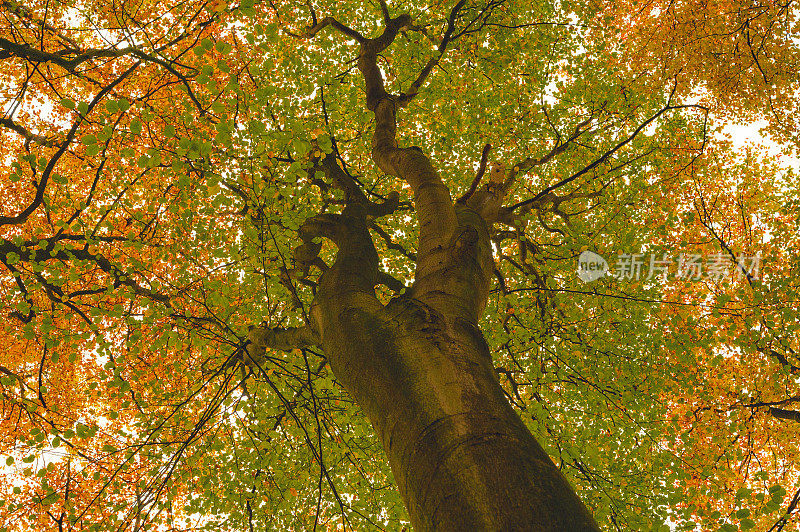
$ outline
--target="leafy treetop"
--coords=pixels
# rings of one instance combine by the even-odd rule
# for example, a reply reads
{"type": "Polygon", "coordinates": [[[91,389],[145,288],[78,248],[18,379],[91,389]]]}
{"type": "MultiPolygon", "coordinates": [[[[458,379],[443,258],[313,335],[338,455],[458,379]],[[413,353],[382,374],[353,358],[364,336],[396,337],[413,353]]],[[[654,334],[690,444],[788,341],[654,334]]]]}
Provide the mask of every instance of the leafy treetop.
{"type": "Polygon", "coordinates": [[[408,520],[378,440],[306,329],[320,274],[334,263],[337,246],[308,232],[307,220],[338,214],[356,202],[376,209],[366,217],[379,257],[378,298],[384,303],[413,284],[421,250],[412,193],[374,153],[373,133],[384,125],[375,90],[395,96],[396,143],[424,151],[454,198],[464,204],[503,191],[490,220],[495,283],[480,321],[509,400],[606,530],[778,530],[797,523],[800,376],[798,303],[800,198],[795,175],[760,146],[737,151],[723,133],[725,124],[758,120],[786,154],[797,148],[797,6],[790,2],[537,2],[506,0],[442,2],[150,1],[127,2],[0,0],[3,116],[0,120],[0,297],[6,318],[0,325],[4,354],[0,362],[0,447],[6,456],[0,488],[0,529],[128,530],[399,529],[408,520]],[[576,276],[577,256],[588,249],[619,265],[638,258],[642,273],[584,283],[576,276]],[[703,269],[678,276],[678,263],[700,256],[703,269]],[[258,359],[247,354],[249,341],[267,349],[258,359]],[[759,272],[736,262],[760,257],[759,272]],[[669,270],[653,277],[655,261],[669,270]]]}

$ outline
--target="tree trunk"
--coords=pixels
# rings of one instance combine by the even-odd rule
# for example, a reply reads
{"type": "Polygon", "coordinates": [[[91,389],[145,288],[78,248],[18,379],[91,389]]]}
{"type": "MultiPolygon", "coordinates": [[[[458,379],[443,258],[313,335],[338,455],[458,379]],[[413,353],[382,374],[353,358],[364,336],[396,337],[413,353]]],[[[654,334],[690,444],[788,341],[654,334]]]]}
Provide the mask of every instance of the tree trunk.
{"type": "Polygon", "coordinates": [[[377,312],[345,312],[326,332],[323,347],[329,355],[334,373],[364,410],[381,440],[415,531],[479,531],[483,530],[568,531],[599,530],[593,519],[554,464],[532,436],[505,397],[497,379],[486,342],[478,328],[463,319],[448,320],[425,304],[410,298],[398,298],[377,312]]]}

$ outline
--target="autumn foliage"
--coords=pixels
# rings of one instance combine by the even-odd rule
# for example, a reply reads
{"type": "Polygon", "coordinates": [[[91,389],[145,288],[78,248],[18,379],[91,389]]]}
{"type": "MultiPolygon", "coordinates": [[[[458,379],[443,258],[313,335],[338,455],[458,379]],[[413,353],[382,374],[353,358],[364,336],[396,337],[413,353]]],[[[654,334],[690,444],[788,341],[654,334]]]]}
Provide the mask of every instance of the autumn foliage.
{"type": "Polygon", "coordinates": [[[454,200],[475,186],[489,194],[508,183],[504,206],[490,232],[495,274],[481,325],[507,398],[605,530],[792,530],[800,528],[800,318],[800,191],[793,163],[798,143],[798,9],[794,3],[729,1],[535,3],[519,0],[441,2],[157,1],[132,2],[0,0],[0,346],[0,530],[400,530],[409,521],[380,442],[356,403],[333,375],[322,348],[271,346],[258,364],[247,363],[248,331],[258,327],[287,329],[308,323],[320,273],[333,264],[337,249],[328,239],[300,240],[298,229],[319,213],[339,213],[352,195],[340,175],[378,205],[400,195],[393,213],[368,220],[384,277],[376,295],[383,304],[412,285],[419,248],[416,212],[409,186],[373,163],[374,114],[367,107],[355,39],[333,24],[319,27],[328,15],[362,35],[378,36],[387,17],[408,13],[411,21],[377,60],[388,91],[414,96],[398,113],[398,141],[428,155],[454,200]],[[642,261],[638,272],[584,283],[576,275],[579,254],[588,250],[606,258],[612,271],[631,259],[642,261]],[[726,125],[763,125],[761,145],[732,142],[726,125]],[[650,275],[652,256],[665,262],[666,275],[650,275]],[[680,272],[691,256],[701,269],[680,272]]]}

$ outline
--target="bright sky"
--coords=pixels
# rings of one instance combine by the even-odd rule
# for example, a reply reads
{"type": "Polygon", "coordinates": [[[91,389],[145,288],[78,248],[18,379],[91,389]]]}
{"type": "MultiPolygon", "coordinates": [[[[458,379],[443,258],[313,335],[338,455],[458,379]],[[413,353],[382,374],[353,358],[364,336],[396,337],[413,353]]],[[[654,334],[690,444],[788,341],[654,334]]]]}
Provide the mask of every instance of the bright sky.
{"type": "Polygon", "coordinates": [[[767,147],[769,154],[775,157],[781,166],[788,168],[792,168],[795,172],[800,172],[800,158],[786,154],[786,150],[780,145],[775,143],[760,133],[760,129],[766,126],[767,122],[762,120],[751,124],[743,125],[728,125],[723,128],[724,132],[730,135],[734,146],[737,151],[743,151],[747,146],[762,145],[767,147]]]}

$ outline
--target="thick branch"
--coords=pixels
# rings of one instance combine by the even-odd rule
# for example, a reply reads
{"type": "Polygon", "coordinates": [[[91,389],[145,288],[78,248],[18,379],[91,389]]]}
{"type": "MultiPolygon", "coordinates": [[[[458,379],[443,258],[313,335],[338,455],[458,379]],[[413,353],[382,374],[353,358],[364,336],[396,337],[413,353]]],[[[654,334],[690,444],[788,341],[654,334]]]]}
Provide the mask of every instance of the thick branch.
{"type": "Polygon", "coordinates": [[[23,136],[28,142],[32,141],[43,146],[50,147],[54,145],[52,140],[48,138],[31,132],[19,124],[10,119],[0,118],[0,126],[8,128],[23,136]]]}
{"type": "Polygon", "coordinates": [[[759,348],[756,350],[774,359],[779,363],[784,366],[788,368],[791,374],[800,374],[800,367],[790,362],[787,357],[783,354],[778,352],[773,349],[769,348],[759,348]]]}
{"type": "Polygon", "coordinates": [[[400,30],[408,26],[411,22],[411,16],[407,14],[403,14],[386,22],[383,33],[375,39],[370,39],[367,44],[371,51],[377,54],[380,53],[390,46],[394,41],[400,30]]]}
{"type": "Polygon", "coordinates": [[[314,36],[325,27],[330,26],[344,35],[360,43],[364,43],[367,39],[359,32],[339,22],[334,17],[325,17],[323,20],[306,29],[299,37],[310,38],[314,36]]]}
{"type": "Polygon", "coordinates": [[[769,407],[769,414],[778,419],[786,420],[791,421],[800,422],[800,411],[782,409],[774,407],[769,407]]]}
{"type": "Polygon", "coordinates": [[[368,217],[370,221],[392,214],[398,209],[400,203],[399,198],[399,194],[395,191],[391,191],[386,197],[385,201],[378,203],[370,202],[365,209],[365,213],[368,217]]]}
{"type": "Polygon", "coordinates": [[[448,190],[427,157],[417,148],[398,148],[396,141],[396,111],[394,103],[390,97],[386,97],[379,104],[375,110],[376,123],[373,138],[373,159],[380,168],[388,174],[397,176],[409,183],[414,193],[414,201],[420,228],[420,234],[418,250],[418,273],[427,270],[429,265],[433,267],[444,260],[437,255],[445,252],[457,226],[457,222],[454,206],[448,190]]]}
{"type": "Polygon", "coordinates": [[[0,240],[0,259],[8,264],[10,254],[15,254],[19,260],[26,262],[43,262],[51,260],[70,261],[74,259],[93,262],[102,270],[114,278],[114,286],[124,285],[129,287],[137,294],[162,303],[169,305],[169,298],[165,295],[156,293],[139,285],[109,260],[105,257],[99,254],[90,253],[87,249],[55,250],[55,242],[59,239],[55,239],[43,247],[38,247],[38,242],[28,242],[19,247],[12,242],[0,240]]]}
{"type": "Polygon", "coordinates": [[[324,271],[320,279],[315,301],[324,303],[329,302],[338,305],[347,305],[352,297],[358,298],[358,294],[365,294],[374,299],[374,288],[377,283],[378,267],[378,256],[371,237],[367,229],[363,213],[359,217],[346,214],[321,214],[308,219],[301,226],[298,232],[304,243],[309,244],[316,238],[326,238],[332,241],[338,248],[334,264],[324,271]]]}
{"type": "Polygon", "coordinates": [[[344,192],[346,204],[367,204],[369,200],[350,174],[346,172],[337,164],[335,152],[328,154],[315,165],[309,169],[309,177],[313,178],[313,175],[316,170],[322,170],[327,178],[327,182],[344,192]]]}
{"type": "MultiPolygon", "coordinates": [[[[410,99],[388,93],[377,60],[378,54],[390,46],[401,29],[411,24],[410,15],[402,15],[388,21],[380,36],[361,42],[358,68],[364,78],[367,108],[375,114],[375,125],[372,144],[372,159],[385,174],[399,177],[411,186],[420,229],[415,280],[413,289],[415,297],[435,307],[442,297],[451,302],[443,304],[465,319],[474,320],[483,308],[488,287],[486,280],[491,273],[491,257],[485,225],[479,214],[457,213],[449,191],[426,155],[418,147],[402,148],[397,143],[397,112],[401,103],[410,99]],[[468,274],[454,275],[452,270],[465,261],[469,262],[468,274]]],[[[448,29],[440,46],[440,54],[445,50],[463,2],[459,2],[451,13],[448,29]]],[[[368,283],[365,278],[358,282],[363,286],[346,288],[354,283],[354,279],[339,279],[338,291],[366,290],[368,283]]],[[[322,278],[317,299],[325,292],[323,285],[335,286],[329,282],[341,269],[335,265],[322,278]]],[[[429,63],[415,86],[420,86],[433,64],[429,63]]],[[[358,278],[358,270],[351,266],[351,273],[358,278]]],[[[350,202],[342,214],[347,215],[350,202]]],[[[337,264],[343,252],[341,246],[337,264]]]]}
{"type": "MultiPolygon", "coordinates": [[[[420,237],[418,271],[426,269],[427,256],[444,250],[457,225],[455,213],[449,192],[428,159],[419,148],[399,148],[396,139],[396,99],[385,91],[383,78],[377,64],[377,53],[389,46],[401,27],[411,22],[409,15],[402,15],[392,20],[380,37],[362,44],[358,66],[365,80],[367,107],[375,113],[375,130],[373,136],[373,159],[381,170],[404,180],[412,187],[415,197],[415,207],[419,217],[420,237]]],[[[439,259],[431,256],[430,261],[442,263],[439,259]]]]}
{"type": "Polygon", "coordinates": [[[311,347],[319,345],[320,339],[316,331],[307,326],[287,328],[269,328],[262,325],[250,330],[248,334],[247,356],[244,361],[248,365],[255,364],[262,367],[267,348],[284,351],[311,347]]]}
{"type": "Polygon", "coordinates": [[[561,208],[562,203],[578,199],[588,199],[600,196],[601,191],[583,192],[574,191],[570,193],[560,196],[554,193],[549,193],[540,197],[536,202],[527,203],[517,214],[524,214],[535,209],[538,213],[551,212],[556,214],[567,222],[569,217],[561,208]]]}
{"type": "Polygon", "coordinates": [[[457,201],[457,203],[466,204],[467,200],[474,194],[487,168],[488,156],[492,145],[487,143],[484,147],[482,152],[479,169],[469,188],[457,201]]]}
{"type": "Polygon", "coordinates": [[[418,94],[419,90],[425,82],[435,66],[437,66],[442,59],[452,38],[458,16],[461,9],[465,3],[465,0],[460,0],[452,9],[448,18],[448,24],[442,39],[439,43],[438,48],[438,56],[431,58],[423,68],[415,81],[412,83],[407,91],[398,97],[398,107],[404,107],[418,94]]]}
{"type": "Polygon", "coordinates": [[[379,102],[389,96],[385,89],[383,77],[377,64],[377,55],[391,45],[400,30],[411,22],[411,16],[404,14],[387,22],[384,32],[378,37],[361,42],[360,56],[358,62],[358,67],[364,78],[366,86],[367,104],[368,109],[375,112],[379,102]]]}
{"type": "Polygon", "coordinates": [[[0,56],[0,60],[12,57],[18,57],[36,63],[53,63],[71,72],[82,63],[92,59],[99,58],[120,57],[131,53],[135,50],[131,47],[119,49],[115,48],[78,50],[66,49],[56,53],[45,52],[25,44],[19,44],[0,37],[0,56]],[[70,55],[75,56],[70,59],[65,58],[70,55]]]}
{"type": "Polygon", "coordinates": [[[401,245],[393,241],[391,236],[382,228],[378,224],[373,222],[370,226],[384,241],[387,248],[393,250],[397,251],[407,258],[415,262],[418,259],[416,254],[407,250],[401,245]]]}
{"type": "Polygon", "coordinates": [[[384,22],[388,24],[391,20],[390,12],[388,6],[386,2],[386,0],[379,0],[380,5],[382,13],[384,20],[384,22]]]}
{"type": "Polygon", "coordinates": [[[384,285],[391,290],[397,293],[401,292],[407,288],[402,282],[394,277],[388,273],[378,269],[378,284],[384,285]]]}

